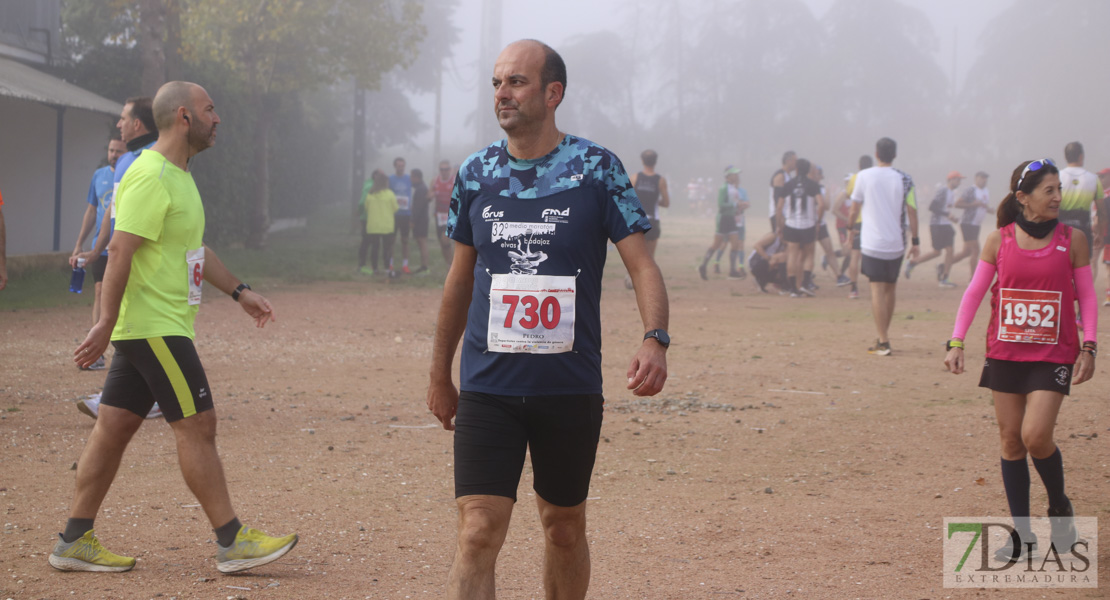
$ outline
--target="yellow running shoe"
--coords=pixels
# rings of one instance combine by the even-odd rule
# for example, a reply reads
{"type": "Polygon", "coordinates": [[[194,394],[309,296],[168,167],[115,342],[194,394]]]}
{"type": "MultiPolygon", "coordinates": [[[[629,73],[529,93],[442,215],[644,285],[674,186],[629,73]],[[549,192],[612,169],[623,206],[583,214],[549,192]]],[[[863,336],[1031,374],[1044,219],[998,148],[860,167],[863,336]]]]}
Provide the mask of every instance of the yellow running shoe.
{"type": "Polygon", "coordinates": [[[133,558],[116,555],[103,547],[95,536],[94,530],[89,530],[80,538],[70,543],[66,543],[59,534],[59,539],[53,551],[48,559],[49,564],[58,570],[67,571],[117,572],[123,572],[131,570],[137,561],[133,558]]]}
{"type": "Polygon", "coordinates": [[[242,571],[270,563],[280,558],[288,552],[295,546],[299,538],[295,533],[282,537],[271,537],[260,531],[245,526],[240,528],[232,545],[228,547],[218,545],[217,568],[221,573],[232,573],[242,571]]]}

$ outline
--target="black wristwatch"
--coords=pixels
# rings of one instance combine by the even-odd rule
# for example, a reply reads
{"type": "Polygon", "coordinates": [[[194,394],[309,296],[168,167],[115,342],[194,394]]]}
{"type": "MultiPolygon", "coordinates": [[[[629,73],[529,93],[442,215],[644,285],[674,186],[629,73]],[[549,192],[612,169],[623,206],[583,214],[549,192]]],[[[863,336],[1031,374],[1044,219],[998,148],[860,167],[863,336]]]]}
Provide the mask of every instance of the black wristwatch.
{"type": "Polygon", "coordinates": [[[231,296],[234,301],[238,302],[242,291],[245,290],[252,290],[251,286],[245,283],[240,283],[237,287],[232,293],[231,296]]]}
{"type": "Polygon", "coordinates": [[[646,333],[643,339],[646,340],[650,338],[654,339],[665,348],[668,348],[670,344],[670,338],[667,332],[662,329],[655,329],[646,333]]]}

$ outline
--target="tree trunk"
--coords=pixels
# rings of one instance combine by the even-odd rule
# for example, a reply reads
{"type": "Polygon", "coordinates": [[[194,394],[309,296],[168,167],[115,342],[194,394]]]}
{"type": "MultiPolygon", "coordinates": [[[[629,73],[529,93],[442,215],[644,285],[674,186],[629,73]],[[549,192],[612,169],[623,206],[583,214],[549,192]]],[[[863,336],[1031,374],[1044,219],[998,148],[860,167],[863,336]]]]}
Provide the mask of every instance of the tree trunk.
{"type": "Polygon", "coordinates": [[[252,105],[256,108],[257,119],[254,134],[254,170],[255,192],[251,208],[250,229],[246,245],[252,249],[262,249],[266,246],[270,221],[269,149],[269,131],[272,119],[271,109],[267,101],[259,91],[253,91],[252,105]]]}
{"type": "Polygon", "coordinates": [[[165,81],[166,72],[165,41],[166,8],[162,0],[141,0],[140,7],[139,42],[142,68],[140,90],[143,95],[154,96],[158,89],[165,81]]]}
{"type": "Polygon", "coordinates": [[[182,0],[165,0],[165,42],[164,46],[165,76],[167,81],[177,81],[183,79],[184,64],[181,47],[181,13],[184,8],[182,0]]]}
{"type": "Polygon", "coordinates": [[[434,129],[433,158],[436,169],[442,157],[441,141],[442,121],[443,77],[443,60],[441,57],[436,73],[435,108],[434,129]]]}

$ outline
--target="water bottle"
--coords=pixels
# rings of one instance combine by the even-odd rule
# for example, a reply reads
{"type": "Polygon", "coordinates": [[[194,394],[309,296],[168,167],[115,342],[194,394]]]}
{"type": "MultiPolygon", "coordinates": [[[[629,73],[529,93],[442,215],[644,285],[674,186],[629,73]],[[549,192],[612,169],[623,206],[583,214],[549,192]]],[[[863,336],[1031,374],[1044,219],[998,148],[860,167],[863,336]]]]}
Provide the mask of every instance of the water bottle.
{"type": "Polygon", "coordinates": [[[70,291],[78,294],[82,293],[85,274],[84,266],[86,261],[82,258],[78,258],[77,263],[77,267],[73,269],[70,284],[70,291]]]}

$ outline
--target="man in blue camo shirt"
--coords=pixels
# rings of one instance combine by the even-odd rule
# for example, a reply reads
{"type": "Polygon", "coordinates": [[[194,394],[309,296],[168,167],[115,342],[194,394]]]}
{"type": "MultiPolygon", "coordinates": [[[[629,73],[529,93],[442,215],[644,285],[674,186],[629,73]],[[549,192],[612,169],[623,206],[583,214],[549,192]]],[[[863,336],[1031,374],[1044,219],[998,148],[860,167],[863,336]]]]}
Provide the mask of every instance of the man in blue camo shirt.
{"type": "Polygon", "coordinates": [[[658,394],[666,380],[668,301],[662,277],[643,236],[650,226],[623,165],[612,152],[592,142],[559,131],[554,116],[566,88],[566,66],[554,49],[532,39],[510,44],[497,59],[493,76],[495,114],[507,137],[470,156],[458,169],[446,233],[455,243],[454,258],[444,286],[431,367],[428,406],[447,430],[454,430],[456,500],[459,512],[457,550],[449,576],[448,598],[487,599],[495,598],[494,566],[508,528],[526,452],[531,454],[537,503],[545,540],[544,586],[547,598],[584,599],[589,584],[590,564],[585,525],[585,507],[602,421],[600,295],[607,243],[613,241],[632,278],[645,331],[627,372],[627,388],[640,397],[658,394]],[[461,386],[454,386],[450,367],[461,338],[461,386]]]}

